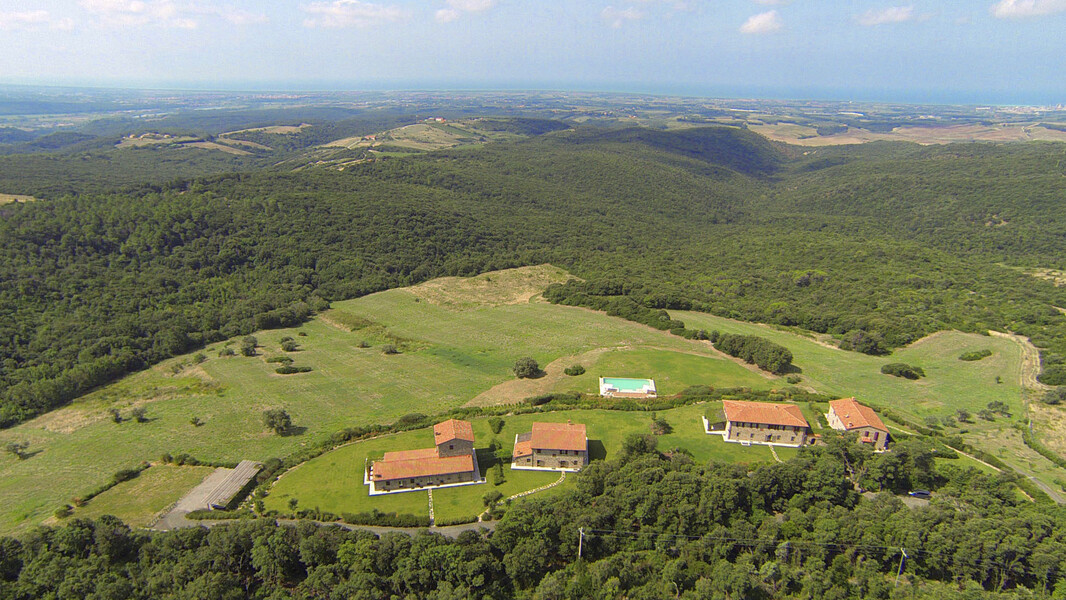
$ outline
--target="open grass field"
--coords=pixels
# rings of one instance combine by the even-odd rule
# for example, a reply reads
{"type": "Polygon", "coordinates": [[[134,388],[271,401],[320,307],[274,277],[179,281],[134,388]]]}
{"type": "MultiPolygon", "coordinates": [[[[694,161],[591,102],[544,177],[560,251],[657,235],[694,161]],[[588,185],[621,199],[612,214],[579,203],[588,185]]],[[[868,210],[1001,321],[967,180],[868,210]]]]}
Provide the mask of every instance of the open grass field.
{"type": "MultiPolygon", "coordinates": [[[[480,298],[479,283],[449,288],[448,295],[458,306],[435,304],[408,289],[398,289],[336,304],[331,314],[341,320],[371,320],[375,325],[356,331],[320,317],[298,328],[259,332],[259,357],[218,357],[221,342],[204,350],[205,361],[193,366],[192,355],[172,359],[93,392],[70,405],[15,428],[0,431],[0,443],[26,440],[34,456],[22,461],[0,454],[0,534],[34,527],[72,497],[106,482],[115,472],[145,460],[156,461],[162,453],[188,453],[205,460],[260,460],[283,456],[351,425],[392,422],[410,412],[433,413],[460,406],[482,393],[514,378],[510,371],[515,359],[528,354],[544,365],[555,360],[607,348],[655,348],[678,352],[706,352],[706,345],[591,311],[533,301],[499,304],[498,298],[525,296],[536,277],[523,270],[493,274],[492,301],[483,306],[468,304],[480,298]],[[301,345],[299,352],[289,353],[296,365],[313,367],[310,373],[280,376],[266,359],[281,354],[279,338],[292,335],[301,345]],[[300,434],[282,437],[269,432],[262,422],[262,410],[281,407],[290,413],[300,434]],[[113,406],[127,413],[132,406],[145,406],[150,422],[111,423],[106,411],[113,406]],[[412,350],[389,357],[380,352],[383,342],[397,339],[409,340],[412,350]],[[194,415],[205,423],[197,428],[189,423],[194,415]],[[365,338],[372,347],[358,347],[365,338]]],[[[730,361],[706,358],[707,364],[746,371],[730,361]]],[[[544,286],[557,277],[544,268],[544,286]]],[[[709,369],[705,384],[716,385],[713,369],[709,369]]],[[[673,377],[667,370],[656,377],[673,377]]]]}
{"type": "MultiPolygon", "coordinates": [[[[261,460],[284,456],[348,426],[392,422],[408,412],[436,413],[481,399],[488,403],[513,403],[540,392],[576,389],[594,391],[596,375],[654,377],[662,394],[674,393],[690,385],[772,387],[785,385],[782,379],[762,374],[714,351],[710,346],[586,309],[546,304],[533,292],[566,276],[561,270],[543,266],[490,273],[469,279],[447,279],[333,304],[332,310],[298,328],[260,332],[258,357],[218,357],[222,342],[208,347],[200,364],[190,355],[170,360],[91,393],[68,406],[0,434],[0,444],[27,440],[32,456],[24,460],[0,454],[0,534],[22,531],[43,521],[70,498],[102,484],[117,471],[166,454],[188,453],[205,460],[261,460]],[[292,414],[296,435],[276,436],[262,424],[262,410],[281,407],[292,414]],[[510,372],[516,358],[530,355],[549,373],[541,379],[516,380],[510,372]],[[282,376],[265,359],[285,354],[313,372],[282,376]],[[150,421],[113,423],[105,412],[113,406],[127,414],[132,406],[145,406],[150,421]],[[574,361],[586,366],[587,373],[574,379],[560,373],[574,361]],[[279,350],[282,336],[293,336],[301,348],[287,354],[279,350]],[[383,343],[398,343],[404,352],[389,357],[381,352],[383,343]],[[204,423],[199,427],[189,424],[194,415],[204,423]]],[[[1019,373],[1020,347],[1014,340],[949,332],[927,338],[888,357],[872,357],[826,347],[810,337],[697,313],[674,313],[692,327],[761,335],[789,347],[803,372],[801,385],[836,396],[853,396],[918,418],[949,415],[957,408],[980,409],[993,399],[1007,403],[1017,416],[1023,414],[1019,373]],[[928,376],[916,382],[879,374],[881,364],[900,361],[923,366],[928,376]],[[991,348],[993,356],[972,363],[957,360],[961,352],[991,348]]],[[[1019,456],[1019,468],[1032,469],[1047,483],[1066,475],[1007,434],[1008,419],[970,424],[966,435],[987,449],[1019,456]]],[[[697,428],[684,445],[685,419],[671,419],[678,431],[660,441],[693,450],[706,444],[697,428]]],[[[604,443],[619,443],[626,427],[603,416],[604,443]]],[[[469,502],[450,499],[450,491],[435,499],[446,515],[469,502]]],[[[325,495],[317,500],[325,511],[343,498],[325,495]]],[[[738,448],[731,445],[718,453],[726,458],[738,448]]],[[[732,459],[748,459],[753,449],[732,459]]],[[[610,418],[633,418],[623,412],[610,418]]],[[[698,427],[698,410],[690,421],[698,427]]]]}
{"type": "Polygon", "coordinates": [[[0,194],[0,205],[2,205],[14,202],[25,202],[34,201],[37,199],[31,196],[11,194],[0,194]]]}
{"type": "Polygon", "coordinates": [[[100,494],[81,507],[75,509],[72,516],[83,518],[97,518],[103,515],[114,515],[132,526],[147,526],[152,520],[180,498],[189,489],[196,486],[215,469],[211,467],[195,467],[189,466],[155,465],[142,472],[138,477],[120,484],[100,494]]]}
{"type": "MultiPolygon", "coordinates": [[[[425,490],[370,497],[363,483],[363,468],[368,457],[377,457],[384,451],[432,447],[432,433],[428,428],[351,444],[325,454],[300,466],[283,476],[274,487],[264,503],[268,509],[287,511],[289,499],[296,498],[299,507],[320,509],[336,513],[357,513],[374,510],[428,515],[428,499],[425,490]]],[[[533,421],[584,423],[587,427],[592,460],[602,460],[618,454],[625,437],[632,433],[650,433],[651,419],[648,413],[595,410],[575,410],[536,415],[519,415],[507,417],[501,434],[493,435],[485,418],[472,419],[482,473],[490,480],[484,484],[434,490],[435,517],[444,520],[476,515],[482,510],[482,497],[492,490],[500,491],[506,497],[545,485],[559,478],[554,472],[514,471],[505,465],[505,483],[495,486],[489,473],[496,461],[484,450],[494,437],[507,447],[512,447],[516,434],[530,431],[533,421]]],[[[714,405],[703,403],[657,413],[674,427],[673,433],[657,437],[660,449],[685,448],[700,462],[714,460],[743,463],[771,462],[773,458],[767,447],[760,446],[746,447],[725,442],[703,432],[701,418],[706,411],[716,409],[714,405]]],[[[571,479],[561,485],[570,485],[571,479]]]]}

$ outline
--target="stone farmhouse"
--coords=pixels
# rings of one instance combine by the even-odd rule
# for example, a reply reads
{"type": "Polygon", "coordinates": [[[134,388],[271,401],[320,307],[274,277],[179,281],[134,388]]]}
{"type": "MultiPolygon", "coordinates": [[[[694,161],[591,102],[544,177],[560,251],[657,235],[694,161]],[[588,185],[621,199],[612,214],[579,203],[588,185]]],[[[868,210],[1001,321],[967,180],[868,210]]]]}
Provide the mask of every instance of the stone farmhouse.
{"type": "Polygon", "coordinates": [[[516,435],[511,468],[521,470],[539,470],[578,471],[588,464],[588,444],[585,424],[561,423],[533,423],[531,432],[516,435]]]}
{"type": "Polygon", "coordinates": [[[452,419],[434,425],[435,448],[387,452],[382,459],[374,461],[365,469],[364,484],[369,485],[371,495],[393,492],[407,491],[447,486],[482,483],[474,445],[474,437],[471,422],[452,419]]]}
{"type": "Polygon", "coordinates": [[[791,446],[800,446],[815,441],[811,429],[798,405],[724,400],[723,409],[726,422],[723,434],[725,441],[739,443],[746,445],[753,444],[791,446]]]}
{"type": "Polygon", "coordinates": [[[889,436],[887,428],[875,412],[870,408],[859,403],[853,398],[829,401],[829,410],[826,415],[829,426],[837,430],[845,432],[856,432],[860,443],[870,444],[875,451],[882,451],[886,449],[889,436]]]}

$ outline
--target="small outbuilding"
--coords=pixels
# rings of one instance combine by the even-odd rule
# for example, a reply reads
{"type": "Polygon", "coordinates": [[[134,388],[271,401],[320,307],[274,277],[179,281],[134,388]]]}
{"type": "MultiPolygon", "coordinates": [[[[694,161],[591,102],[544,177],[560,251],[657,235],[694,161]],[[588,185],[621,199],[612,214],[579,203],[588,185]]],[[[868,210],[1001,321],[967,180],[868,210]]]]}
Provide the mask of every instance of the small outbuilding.
{"type": "Polygon", "coordinates": [[[847,432],[856,432],[860,443],[870,444],[876,452],[886,450],[889,434],[887,428],[875,412],[871,408],[858,403],[854,397],[830,401],[829,410],[826,415],[829,426],[836,430],[847,432]]]}

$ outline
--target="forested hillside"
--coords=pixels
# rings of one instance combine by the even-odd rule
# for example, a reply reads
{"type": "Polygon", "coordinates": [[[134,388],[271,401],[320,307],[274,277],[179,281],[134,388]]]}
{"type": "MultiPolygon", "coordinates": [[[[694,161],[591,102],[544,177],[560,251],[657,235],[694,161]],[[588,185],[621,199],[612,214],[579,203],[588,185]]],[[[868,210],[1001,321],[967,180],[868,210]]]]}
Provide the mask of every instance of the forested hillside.
{"type": "MultiPolygon", "coordinates": [[[[588,281],[577,291],[586,296],[618,297],[647,308],[690,309],[832,333],[853,349],[881,353],[942,328],[1019,330],[1046,348],[1047,382],[1061,383],[1066,344],[1066,293],[1017,267],[1063,267],[1062,145],[913,147],[875,144],[858,150],[793,151],[736,128],[699,128],[681,133],[585,130],[552,133],[528,140],[361,163],[343,170],[309,169],[294,173],[259,171],[129,187],[126,191],[86,193],[0,207],[0,423],[7,427],[58,405],[126,372],[217,339],[299,321],[328,302],[434,278],[552,261],[588,281]]],[[[50,174],[79,173],[85,163],[79,157],[34,155],[34,160],[54,160],[50,174]]],[[[4,169],[4,178],[17,182],[19,173],[4,169]]]]}
{"type": "Polygon", "coordinates": [[[570,598],[925,598],[1044,597],[1061,595],[1066,567],[1066,524],[1061,510],[1019,499],[1006,476],[994,477],[948,467],[938,472],[931,447],[915,439],[896,443],[892,452],[878,455],[836,436],[825,446],[805,449],[791,462],[754,468],[712,463],[700,466],[682,452],[659,453],[653,436],[635,435],[626,440],[620,459],[592,464],[577,476],[577,486],[555,496],[529,500],[509,508],[490,537],[471,530],[451,539],[429,533],[376,535],[303,522],[296,526],[278,526],[264,519],[150,534],[132,531],[118,519],[75,520],[62,529],[41,528],[18,540],[0,537],[0,591],[11,599],[150,598],[533,598],[547,600],[570,598]],[[928,506],[910,506],[888,492],[932,483],[941,486],[928,506]],[[864,499],[855,491],[856,482],[873,491],[864,499]]]}

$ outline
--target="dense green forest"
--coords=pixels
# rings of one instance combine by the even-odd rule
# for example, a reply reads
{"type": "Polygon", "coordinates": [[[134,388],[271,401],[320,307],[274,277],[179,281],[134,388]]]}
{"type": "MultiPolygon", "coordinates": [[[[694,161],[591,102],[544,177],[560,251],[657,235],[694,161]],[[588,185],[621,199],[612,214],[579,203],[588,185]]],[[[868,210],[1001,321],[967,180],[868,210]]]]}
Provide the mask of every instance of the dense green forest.
{"type": "MultiPolygon", "coordinates": [[[[941,328],[1012,330],[1031,337],[1043,350],[1046,383],[1066,383],[1066,317],[1054,308],[1066,306],[1066,291],[1026,273],[1026,268],[1064,268],[1066,209],[1062,188],[1064,146],[1055,144],[918,146],[892,143],[799,152],[739,129],[711,127],[672,133],[642,129],[560,131],[515,142],[362,163],[343,170],[307,169],[295,173],[263,170],[133,184],[153,164],[149,151],[134,164],[114,159],[107,178],[125,183],[120,193],[105,185],[91,159],[75,154],[38,154],[0,159],[51,162],[46,173],[0,167],[6,193],[31,192],[46,179],[55,189],[49,200],[0,206],[0,425],[10,427],[123,374],[214,340],[298,322],[333,301],[445,275],[461,275],[550,261],[581,277],[584,298],[644,309],[689,309],[830,333],[852,349],[881,354],[941,328]]],[[[515,125],[529,133],[555,129],[540,121],[515,125]]]]}
{"type": "Polygon", "coordinates": [[[112,516],[93,521],[79,519],[62,528],[41,527],[20,539],[0,538],[0,596],[11,599],[256,598],[321,598],[534,599],[594,598],[615,599],[902,598],[1064,597],[1066,586],[1066,515],[1061,508],[1021,500],[1008,479],[950,467],[936,469],[933,449],[920,440],[898,440],[891,453],[875,455],[852,440],[834,436],[823,446],[806,448],[790,462],[747,469],[738,465],[696,464],[684,452],[658,450],[653,435],[633,435],[616,461],[592,463],[564,493],[510,506],[491,535],[469,530],[452,539],[426,532],[375,534],[303,522],[288,527],[263,519],[159,533],[133,531],[112,516]],[[928,506],[909,506],[889,492],[921,485],[936,490],[928,506]],[[862,498],[855,486],[872,490],[862,498]]]}

